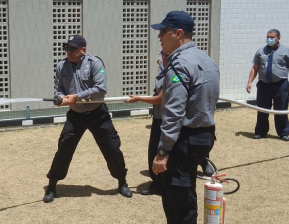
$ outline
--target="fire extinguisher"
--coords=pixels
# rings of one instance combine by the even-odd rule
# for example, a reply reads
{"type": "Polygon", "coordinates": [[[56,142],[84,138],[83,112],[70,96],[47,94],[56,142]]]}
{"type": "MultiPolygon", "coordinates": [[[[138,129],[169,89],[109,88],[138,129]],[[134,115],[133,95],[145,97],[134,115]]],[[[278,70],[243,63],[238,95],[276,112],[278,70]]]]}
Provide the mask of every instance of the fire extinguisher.
{"type": "Polygon", "coordinates": [[[212,176],[210,182],[205,183],[204,188],[204,224],[225,224],[225,202],[226,202],[223,197],[224,193],[223,186],[222,184],[216,182],[220,176],[224,176],[227,174],[223,174],[223,175],[212,176]]]}

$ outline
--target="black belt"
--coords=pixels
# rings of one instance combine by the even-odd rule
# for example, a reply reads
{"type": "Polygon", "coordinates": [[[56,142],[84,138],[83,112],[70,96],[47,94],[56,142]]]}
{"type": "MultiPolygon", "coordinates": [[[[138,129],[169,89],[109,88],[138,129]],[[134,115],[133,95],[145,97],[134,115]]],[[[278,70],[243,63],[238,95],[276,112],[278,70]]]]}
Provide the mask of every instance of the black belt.
{"type": "Polygon", "coordinates": [[[101,106],[97,107],[96,109],[89,111],[81,112],[77,112],[71,109],[70,110],[75,113],[82,115],[87,115],[97,112],[99,110],[101,110],[101,106]]]}

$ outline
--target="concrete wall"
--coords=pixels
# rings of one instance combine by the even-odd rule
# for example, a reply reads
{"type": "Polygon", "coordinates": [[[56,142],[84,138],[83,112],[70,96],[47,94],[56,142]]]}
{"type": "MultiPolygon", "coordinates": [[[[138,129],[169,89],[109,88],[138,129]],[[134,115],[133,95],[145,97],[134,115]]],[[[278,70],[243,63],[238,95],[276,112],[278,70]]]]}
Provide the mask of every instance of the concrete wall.
{"type": "Polygon", "coordinates": [[[122,89],[120,84],[122,83],[122,29],[123,31],[122,22],[122,12],[123,2],[118,0],[107,0],[103,1],[89,0],[85,0],[83,3],[83,34],[87,41],[87,54],[99,56],[105,64],[108,78],[108,92],[107,97],[122,96],[122,89]]]}
{"type": "Polygon", "coordinates": [[[209,48],[209,54],[210,56],[219,67],[219,63],[220,43],[220,24],[221,4],[221,0],[210,0],[210,21],[209,48]]]}
{"type": "MultiPolygon", "coordinates": [[[[51,1],[43,0],[31,0],[27,1],[19,0],[9,0],[8,4],[9,16],[9,28],[10,62],[10,84],[11,98],[24,98],[41,97],[41,98],[53,96],[53,84],[53,76],[51,73],[53,66],[53,55],[52,48],[53,44],[52,39],[52,5],[51,1]]],[[[25,109],[26,104],[16,103],[11,105],[11,110],[25,109]]],[[[34,102],[29,104],[39,108],[47,106],[47,104],[43,102],[39,103],[34,102]]]]}
{"type": "MultiPolygon", "coordinates": [[[[152,25],[150,24],[160,23],[165,17],[167,13],[173,10],[181,10],[186,11],[186,0],[178,0],[176,4],[176,0],[151,0],[150,9],[150,17],[149,24],[152,25]]],[[[159,32],[159,31],[150,28],[149,33],[149,43],[150,47],[149,52],[150,62],[149,60],[150,88],[150,94],[154,93],[153,92],[154,87],[155,83],[155,78],[158,74],[158,69],[157,58],[161,49],[161,47],[158,36],[159,32]]]]}
{"type": "MultiPolygon", "coordinates": [[[[272,28],[280,29],[281,35],[281,43],[289,46],[289,28],[288,17],[289,5],[287,0],[280,0],[272,5],[272,0],[210,0],[211,7],[210,16],[210,35],[209,54],[220,67],[221,75],[221,96],[236,99],[251,99],[256,97],[256,87],[251,94],[247,94],[245,89],[252,64],[252,59],[257,49],[265,45],[265,39],[267,31],[272,28]]],[[[53,53],[52,49],[53,43],[52,0],[8,0],[9,30],[10,84],[11,98],[26,97],[47,98],[53,96],[53,53]]],[[[108,97],[122,96],[122,61],[123,51],[122,46],[123,16],[123,1],[117,0],[83,0],[82,15],[82,32],[88,43],[87,53],[101,57],[105,64],[108,75],[108,97]]],[[[149,5],[149,25],[161,22],[168,12],[172,10],[181,10],[186,11],[187,5],[187,0],[150,0],[149,5]]],[[[161,48],[158,37],[158,32],[149,27],[149,47],[148,51],[149,61],[149,94],[153,94],[154,80],[158,70],[157,57],[161,48]]],[[[29,104],[34,108],[40,108],[53,107],[52,103],[34,102],[29,104]]],[[[11,110],[24,109],[26,105],[19,103],[11,104],[11,110]]]]}
{"type": "Polygon", "coordinates": [[[289,7],[288,0],[281,0],[273,2],[270,0],[221,0],[221,14],[220,37],[220,54],[219,65],[221,73],[221,96],[236,99],[248,99],[256,97],[256,88],[254,84],[250,96],[246,91],[246,87],[250,71],[252,67],[252,60],[257,50],[258,49],[266,45],[266,39],[267,31],[273,28],[278,29],[281,33],[281,38],[280,42],[285,45],[289,46],[289,13],[288,15],[289,7]]]}
{"type": "MultiPolygon", "coordinates": [[[[10,83],[11,98],[51,98],[53,95],[53,75],[52,71],[53,65],[53,21],[53,0],[8,0],[9,26],[10,83]]],[[[122,47],[123,15],[123,1],[117,0],[82,0],[82,33],[87,41],[87,54],[100,56],[105,64],[108,76],[108,92],[107,97],[122,96],[122,61],[123,51],[122,47]]],[[[151,0],[149,3],[149,25],[161,22],[169,11],[174,10],[181,10],[186,11],[187,4],[187,0],[151,0]]],[[[149,77],[149,94],[153,93],[155,77],[158,73],[157,57],[161,48],[158,37],[158,32],[149,27],[148,31],[149,37],[148,61],[149,77]]],[[[30,102],[31,109],[53,107],[53,104],[45,102],[30,102]]],[[[27,104],[16,103],[11,105],[11,110],[20,110],[25,108],[27,104]]]]}

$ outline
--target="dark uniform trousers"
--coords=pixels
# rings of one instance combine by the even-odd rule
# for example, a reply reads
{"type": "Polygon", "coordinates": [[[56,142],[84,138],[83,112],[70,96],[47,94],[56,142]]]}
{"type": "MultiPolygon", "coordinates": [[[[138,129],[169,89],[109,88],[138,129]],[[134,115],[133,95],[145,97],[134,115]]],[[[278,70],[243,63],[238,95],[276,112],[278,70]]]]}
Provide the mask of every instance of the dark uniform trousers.
{"type": "Polygon", "coordinates": [[[123,154],[120,150],[120,144],[121,144],[119,136],[113,125],[106,105],[102,104],[96,109],[92,111],[83,113],[78,113],[72,110],[67,111],[67,119],[60,136],[58,144],[58,149],[53,160],[50,171],[47,175],[48,178],[52,180],[61,180],[65,178],[67,174],[69,166],[76,148],[81,138],[86,130],[87,129],[91,132],[105,159],[110,172],[113,177],[119,180],[124,180],[127,172],[125,165],[123,154]]]}
{"type": "Polygon", "coordinates": [[[165,212],[168,224],[197,224],[197,197],[195,189],[196,185],[197,167],[205,158],[209,153],[214,145],[215,135],[215,126],[211,126],[212,127],[194,128],[182,127],[179,137],[173,148],[171,153],[170,153],[166,171],[160,174],[162,186],[161,190],[163,207],[165,212]]]}
{"type": "Polygon", "coordinates": [[[161,133],[161,129],[162,119],[153,119],[151,129],[149,144],[148,151],[148,160],[149,174],[151,178],[153,181],[150,186],[149,188],[152,189],[160,189],[160,180],[158,175],[155,175],[155,174],[152,169],[152,165],[155,157],[157,155],[157,151],[160,139],[161,133]]]}
{"type": "MultiPolygon", "coordinates": [[[[278,82],[274,82],[269,84],[262,81],[258,81],[257,86],[257,103],[258,107],[267,109],[271,109],[272,105],[272,99],[273,101],[273,106],[274,110],[288,110],[288,81],[289,80],[285,79],[278,82]]],[[[269,119],[268,121],[269,113],[258,112],[257,117],[257,121],[255,129],[255,134],[264,137],[268,133],[269,129],[269,119]]],[[[280,136],[287,136],[289,133],[288,117],[286,113],[285,115],[274,115],[275,126],[277,134],[280,136]]]]}

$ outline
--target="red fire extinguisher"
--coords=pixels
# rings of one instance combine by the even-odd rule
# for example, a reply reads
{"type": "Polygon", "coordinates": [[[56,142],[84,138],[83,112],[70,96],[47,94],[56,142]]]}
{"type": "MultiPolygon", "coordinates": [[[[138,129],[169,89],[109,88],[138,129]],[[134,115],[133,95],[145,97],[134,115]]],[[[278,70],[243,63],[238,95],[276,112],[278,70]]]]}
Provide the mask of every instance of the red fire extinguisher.
{"type": "Polygon", "coordinates": [[[224,193],[222,184],[216,182],[220,176],[224,176],[227,174],[223,174],[223,175],[212,176],[210,182],[205,183],[204,188],[204,224],[225,224],[225,202],[226,202],[223,197],[224,193]]]}

